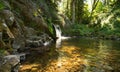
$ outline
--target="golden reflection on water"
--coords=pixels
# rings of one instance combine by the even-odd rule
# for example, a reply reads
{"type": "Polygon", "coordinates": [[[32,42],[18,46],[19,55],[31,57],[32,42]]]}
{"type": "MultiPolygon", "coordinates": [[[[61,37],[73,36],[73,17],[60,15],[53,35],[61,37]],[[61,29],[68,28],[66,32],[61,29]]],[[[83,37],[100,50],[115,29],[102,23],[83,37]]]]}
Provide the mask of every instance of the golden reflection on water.
{"type": "MultiPolygon", "coordinates": [[[[21,71],[24,71],[30,69],[35,68],[38,69],[35,67],[42,66],[39,64],[28,64],[24,65],[19,66],[21,67],[21,71]]],[[[34,70],[35,70],[36,69],[34,69],[34,70]]]]}
{"type": "MultiPolygon", "coordinates": [[[[35,71],[42,72],[68,72],[69,71],[73,72],[78,70],[79,71],[82,67],[83,64],[87,62],[85,61],[84,63],[84,60],[80,54],[79,49],[80,51],[80,48],[73,46],[64,46],[64,47],[57,49],[58,55],[57,59],[55,59],[51,61],[42,69],[42,67],[40,63],[39,62],[38,60],[38,64],[33,63],[29,64],[31,63],[21,65],[20,71],[23,72],[32,72],[30,71],[35,72],[35,71]]],[[[41,59],[40,56],[39,59],[41,59]]],[[[44,64],[44,61],[43,62],[44,64]]]]}
{"type": "MultiPolygon", "coordinates": [[[[77,42],[76,42],[73,40],[69,41],[64,41],[61,48],[58,48],[54,50],[52,46],[51,50],[48,52],[46,52],[42,54],[38,53],[31,54],[31,56],[28,56],[27,61],[22,64],[20,68],[20,72],[103,72],[109,72],[113,71],[113,70],[117,72],[117,71],[119,72],[119,67],[120,69],[119,62],[116,62],[116,56],[120,57],[119,52],[120,54],[120,51],[119,50],[115,50],[111,49],[113,47],[111,42],[109,42],[101,41],[97,42],[93,40],[91,42],[91,40],[84,42],[84,39],[82,42],[77,40],[77,42]],[[117,70],[114,70],[115,68],[117,70]]],[[[119,58],[118,61],[120,61],[119,58]]]]}

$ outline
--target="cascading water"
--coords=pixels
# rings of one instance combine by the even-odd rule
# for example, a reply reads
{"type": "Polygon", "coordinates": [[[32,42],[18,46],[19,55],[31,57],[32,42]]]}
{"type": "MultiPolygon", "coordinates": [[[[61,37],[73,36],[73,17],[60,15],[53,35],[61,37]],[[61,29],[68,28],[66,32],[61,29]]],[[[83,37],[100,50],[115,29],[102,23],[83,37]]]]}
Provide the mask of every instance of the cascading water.
{"type": "Polygon", "coordinates": [[[56,34],[57,39],[58,38],[61,38],[61,29],[59,25],[54,25],[55,30],[56,34]]]}
{"type": "Polygon", "coordinates": [[[59,25],[53,25],[55,30],[57,40],[56,41],[56,48],[60,48],[61,46],[61,41],[63,40],[70,39],[72,37],[67,37],[60,35],[62,34],[61,29],[59,25]]]}
{"type": "MultiPolygon", "coordinates": [[[[59,25],[54,25],[56,36],[57,40],[56,38],[56,48],[62,48],[61,47],[61,30],[59,25]]],[[[61,59],[62,53],[57,49],[55,50],[57,51],[59,55],[58,56],[58,61],[57,66],[60,67],[61,67],[62,63],[61,59]]]]}
{"type": "Polygon", "coordinates": [[[56,48],[60,48],[61,46],[61,38],[58,38],[56,41],[56,48]]]}
{"type": "Polygon", "coordinates": [[[60,48],[61,46],[61,33],[62,33],[59,25],[53,25],[55,29],[57,41],[56,39],[56,48],[60,48]]]}

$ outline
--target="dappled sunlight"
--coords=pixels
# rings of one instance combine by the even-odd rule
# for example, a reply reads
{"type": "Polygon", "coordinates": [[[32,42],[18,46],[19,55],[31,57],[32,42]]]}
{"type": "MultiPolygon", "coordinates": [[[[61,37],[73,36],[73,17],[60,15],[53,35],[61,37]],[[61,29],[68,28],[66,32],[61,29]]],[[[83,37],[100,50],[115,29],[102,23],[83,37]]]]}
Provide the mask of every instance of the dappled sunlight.
{"type": "Polygon", "coordinates": [[[75,39],[71,40],[63,41],[62,44],[61,48],[57,48],[48,52],[42,54],[36,53],[31,55],[33,56],[29,56],[27,61],[23,64],[21,65],[20,72],[87,72],[92,71],[90,72],[108,71],[112,71],[114,69],[118,69],[119,65],[117,63],[119,62],[115,60],[117,59],[115,58],[120,57],[119,52],[120,54],[120,51],[118,51],[110,48],[112,48],[113,47],[112,42],[108,41],[105,41],[101,40],[97,42],[93,40],[86,39],[86,40],[77,39],[77,40],[81,40],[79,42],[75,43],[76,39],[74,40],[75,39]],[[80,45],[81,42],[85,43],[83,44],[85,45],[80,45]],[[117,64],[114,64],[115,63],[117,64]]]}
{"type": "Polygon", "coordinates": [[[61,49],[58,50],[59,55],[57,63],[57,67],[56,71],[52,71],[55,72],[67,72],[72,71],[70,72],[80,71],[81,68],[81,71],[84,63],[85,65],[85,62],[81,55],[80,54],[79,49],[80,51],[80,48],[75,46],[68,45],[64,45],[61,49]]]}
{"type": "MultiPolygon", "coordinates": [[[[47,64],[43,67],[42,64],[44,64],[45,61],[41,62],[37,61],[38,59],[39,58],[41,60],[45,60],[39,57],[37,57],[36,58],[36,62],[32,63],[25,62],[27,63],[29,64],[25,64],[21,65],[21,68],[20,71],[23,72],[29,71],[27,72],[32,71],[36,70],[34,71],[45,72],[66,72],[70,71],[72,72],[79,71],[83,69],[84,64],[87,64],[87,61],[82,58],[82,56],[80,54],[80,48],[75,46],[65,45],[61,48],[57,49],[58,55],[57,54],[57,59],[49,59],[47,64]]],[[[47,57],[46,60],[47,62],[47,57]]]]}
{"type": "Polygon", "coordinates": [[[59,14],[61,14],[65,12],[65,8],[67,7],[67,0],[60,0],[58,1],[57,2],[58,6],[59,14]]]}
{"type": "Polygon", "coordinates": [[[120,72],[120,1],[118,0],[0,0],[0,72],[120,72]],[[12,57],[14,54],[15,58],[12,57]]]}
{"type": "Polygon", "coordinates": [[[117,20],[120,21],[120,17],[117,17],[117,20]]]}
{"type": "Polygon", "coordinates": [[[42,66],[39,64],[24,64],[26,65],[22,65],[20,66],[21,72],[27,70],[35,68],[34,69],[36,68],[37,70],[37,67],[42,66]]]}
{"type": "Polygon", "coordinates": [[[101,22],[101,27],[104,27],[107,23],[108,25],[112,30],[114,28],[112,24],[110,23],[110,19],[115,16],[112,14],[110,15],[106,18],[103,18],[101,22]]]}

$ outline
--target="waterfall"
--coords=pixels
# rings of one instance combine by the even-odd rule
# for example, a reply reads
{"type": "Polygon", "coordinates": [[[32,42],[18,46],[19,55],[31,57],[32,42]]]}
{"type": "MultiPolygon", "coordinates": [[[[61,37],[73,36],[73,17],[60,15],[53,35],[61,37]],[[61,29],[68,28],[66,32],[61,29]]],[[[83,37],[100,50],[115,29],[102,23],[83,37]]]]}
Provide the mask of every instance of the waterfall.
{"type": "Polygon", "coordinates": [[[56,41],[56,48],[60,48],[61,46],[61,38],[58,38],[56,41]]]}
{"type": "Polygon", "coordinates": [[[55,29],[57,41],[56,39],[56,48],[60,48],[61,46],[61,32],[62,34],[61,29],[59,25],[53,25],[55,29]]]}
{"type": "Polygon", "coordinates": [[[56,34],[57,39],[58,38],[61,38],[61,29],[59,25],[54,25],[55,30],[56,34]]]}

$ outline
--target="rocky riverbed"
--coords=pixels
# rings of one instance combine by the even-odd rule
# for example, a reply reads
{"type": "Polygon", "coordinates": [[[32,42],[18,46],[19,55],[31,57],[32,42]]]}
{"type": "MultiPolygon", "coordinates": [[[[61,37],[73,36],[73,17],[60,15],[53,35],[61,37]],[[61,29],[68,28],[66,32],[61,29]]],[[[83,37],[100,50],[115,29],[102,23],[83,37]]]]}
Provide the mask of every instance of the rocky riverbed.
{"type": "Polygon", "coordinates": [[[62,42],[62,47],[60,48],[55,49],[55,46],[50,47],[50,50],[48,52],[42,53],[37,52],[37,51],[32,53],[31,55],[27,56],[27,60],[21,64],[20,68],[20,72],[119,72],[120,70],[120,59],[119,61],[120,56],[119,54],[120,52],[118,44],[119,44],[119,41],[114,42],[112,41],[105,41],[103,40],[97,41],[93,39],[78,39],[78,37],[76,41],[76,39],[72,39],[65,41],[62,42]]]}

